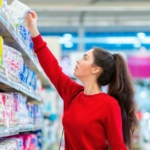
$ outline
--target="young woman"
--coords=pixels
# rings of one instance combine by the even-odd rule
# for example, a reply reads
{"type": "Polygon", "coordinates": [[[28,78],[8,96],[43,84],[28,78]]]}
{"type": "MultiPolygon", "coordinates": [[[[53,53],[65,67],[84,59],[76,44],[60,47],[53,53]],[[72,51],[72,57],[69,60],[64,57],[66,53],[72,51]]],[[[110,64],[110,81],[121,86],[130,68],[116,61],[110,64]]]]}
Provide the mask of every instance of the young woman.
{"type": "Polygon", "coordinates": [[[84,55],[82,59],[78,60],[74,71],[74,75],[82,82],[84,86],[82,86],[73,81],[67,76],[63,73],[61,68],[60,68],[56,59],[46,45],[39,33],[36,25],[37,21],[37,16],[35,12],[31,12],[26,18],[27,26],[30,32],[33,39],[35,53],[36,53],[40,63],[44,70],[47,75],[56,88],[59,94],[62,98],[64,102],[64,115],[62,120],[64,129],[65,137],[65,150],[107,150],[109,146],[111,150],[132,150],[132,138],[136,125],[135,106],[134,97],[134,93],[129,73],[125,62],[122,57],[118,54],[112,54],[106,51],[99,48],[94,48],[90,50],[84,55]],[[108,84],[108,94],[103,93],[100,87],[108,84]]]}

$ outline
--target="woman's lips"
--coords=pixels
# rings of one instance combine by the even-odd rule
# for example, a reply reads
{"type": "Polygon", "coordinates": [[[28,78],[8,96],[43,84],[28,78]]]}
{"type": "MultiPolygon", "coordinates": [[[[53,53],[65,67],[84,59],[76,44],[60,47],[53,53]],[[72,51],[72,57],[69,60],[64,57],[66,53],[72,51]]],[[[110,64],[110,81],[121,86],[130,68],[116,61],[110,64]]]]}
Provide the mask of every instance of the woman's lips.
{"type": "Polygon", "coordinates": [[[75,69],[76,70],[79,68],[76,66],[75,69]]]}

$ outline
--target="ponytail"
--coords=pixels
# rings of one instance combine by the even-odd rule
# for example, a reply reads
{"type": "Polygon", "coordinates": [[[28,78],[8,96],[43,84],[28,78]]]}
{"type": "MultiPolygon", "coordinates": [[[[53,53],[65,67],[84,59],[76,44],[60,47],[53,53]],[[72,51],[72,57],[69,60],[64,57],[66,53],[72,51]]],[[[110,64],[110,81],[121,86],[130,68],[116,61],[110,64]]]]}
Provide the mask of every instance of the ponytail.
{"type": "Polygon", "coordinates": [[[102,73],[98,78],[97,80],[97,84],[100,86],[103,86],[108,85],[108,94],[115,98],[118,102],[121,108],[122,118],[122,125],[124,141],[129,150],[132,150],[132,142],[133,134],[137,124],[137,121],[135,113],[135,109],[134,92],[130,74],[127,67],[126,63],[122,56],[118,54],[112,54],[106,51],[99,48],[93,48],[94,62],[94,64],[102,68],[103,72],[102,73]]]}
{"type": "Polygon", "coordinates": [[[118,102],[121,108],[122,116],[123,135],[125,144],[126,144],[129,150],[132,150],[132,142],[133,134],[135,130],[137,121],[135,113],[135,109],[134,92],[130,74],[129,73],[126,63],[122,56],[118,54],[114,54],[113,57],[115,61],[115,70],[112,81],[109,85],[108,88],[108,94],[115,98],[118,102]]]}

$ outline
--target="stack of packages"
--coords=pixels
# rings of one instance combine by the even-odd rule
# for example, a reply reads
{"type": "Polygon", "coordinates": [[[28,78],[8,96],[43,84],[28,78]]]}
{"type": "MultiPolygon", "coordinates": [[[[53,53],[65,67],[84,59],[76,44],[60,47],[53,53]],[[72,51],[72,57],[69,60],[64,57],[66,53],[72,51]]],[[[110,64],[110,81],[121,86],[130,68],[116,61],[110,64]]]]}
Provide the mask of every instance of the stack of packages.
{"type": "Polygon", "coordinates": [[[21,84],[23,83],[28,86],[33,90],[35,91],[36,89],[36,85],[37,77],[36,73],[29,68],[24,62],[23,57],[22,59],[22,54],[18,51],[11,47],[7,46],[3,44],[3,39],[1,36],[0,39],[0,71],[4,73],[5,72],[8,77],[14,81],[18,83],[19,81],[21,84]]]}
{"type": "MultiPolygon", "coordinates": [[[[28,86],[35,91],[36,87],[36,83],[37,77],[36,73],[33,71],[25,64],[21,53],[15,49],[7,45],[4,45],[3,39],[4,38],[0,37],[0,71],[3,72],[7,73],[8,76],[9,74],[9,78],[13,79],[13,81],[19,82],[28,86]]],[[[10,24],[13,28],[13,33],[15,37],[17,36],[16,40],[19,40],[18,43],[21,44],[24,49],[35,63],[38,62],[37,59],[36,55],[34,55],[33,47],[33,43],[31,37],[31,36],[27,28],[22,25],[23,21],[25,20],[25,16],[30,12],[30,8],[25,5],[17,0],[15,0],[10,4],[12,5],[7,5],[7,0],[3,0],[2,5],[2,11],[3,13],[6,17],[8,24],[8,29],[10,26],[10,24]]]]}
{"type": "Polygon", "coordinates": [[[33,52],[33,42],[32,42],[30,34],[27,28],[22,25],[23,21],[24,21],[27,14],[31,11],[30,8],[17,0],[15,0],[10,4],[12,5],[7,5],[7,0],[3,0],[3,4],[2,11],[3,13],[6,17],[8,23],[12,26],[14,31],[17,35],[17,36],[23,40],[26,45],[26,47],[29,51],[33,52]]]}
{"type": "Polygon", "coordinates": [[[42,150],[42,143],[41,138],[43,138],[39,136],[40,132],[39,130],[37,133],[33,134],[25,134],[13,136],[8,138],[4,138],[0,140],[0,150],[42,150]]]}
{"type": "MultiPolygon", "coordinates": [[[[24,131],[31,131],[37,129],[37,125],[42,125],[43,121],[43,117],[40,110],[40,106],[27,102],[27,97],[19,93],[11,93],[1,92],[0,95],[0,136],[7,135],[6,132],[10,135],[24,131]]],[[[37,77],[36,73],[29,68],[25,63],[21,53],[17,50],[9,46],[9,42],[4,44],[3,38],[0,35],[0,74],[5,74],[6,78],[12,82],[16,83],[18,86],[22,86],[26,87],[34,92],[36,89],[37,77]]],[[[6,22],[5,26],[11,33],[15,39],[21,46],[28,57],[35,62],[38,60],[34,54],[33,48],[33,44],[30,33],[27,28],[22,25],[23,21],[25,20],[25,16],[30,12],[30,8],[23,4],[17,0],[14,0],[11,5],[7,5],[7,0],[0,0],[0,12],[3,16],[5,18],[6,22]]],[[[34,134],[30,133],[22,134],[5,138],[0,138],[0,150],[42,150],[42,132],[37,130],[34,134]]]]}
{"type": "Polygon", "coordinates": [[[40,110],[40,106],[39,106],[35,104],[27,103],[27,97],[23,96],[22,94],[16,93],[0,93],[0,130],[3,130],[4,128],[8,129],[12,127],[14,127],[18,128],[18,132],[24,130],[26,130],[30,127],[31,127],[31,129],[37,125],[39,126],[39,124],[42,125],[43,119],[43,118],[42,114],[40,110]],[[28,126],[28,125],[32,125],[32,126],[28,126]]]}

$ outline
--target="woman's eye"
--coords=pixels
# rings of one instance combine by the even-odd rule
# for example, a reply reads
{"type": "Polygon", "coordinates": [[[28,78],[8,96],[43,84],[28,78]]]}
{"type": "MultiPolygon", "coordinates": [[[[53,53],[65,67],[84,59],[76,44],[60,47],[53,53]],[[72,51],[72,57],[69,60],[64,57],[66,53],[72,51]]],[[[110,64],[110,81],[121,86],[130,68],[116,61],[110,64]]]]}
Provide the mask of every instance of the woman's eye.
{"type": "Polygon", "coordinates": [[[86,60],[86,57],[85,56],[81,57],[84,59],[82,60],[86,60]]]}

